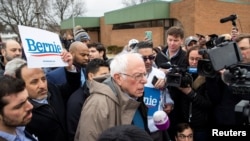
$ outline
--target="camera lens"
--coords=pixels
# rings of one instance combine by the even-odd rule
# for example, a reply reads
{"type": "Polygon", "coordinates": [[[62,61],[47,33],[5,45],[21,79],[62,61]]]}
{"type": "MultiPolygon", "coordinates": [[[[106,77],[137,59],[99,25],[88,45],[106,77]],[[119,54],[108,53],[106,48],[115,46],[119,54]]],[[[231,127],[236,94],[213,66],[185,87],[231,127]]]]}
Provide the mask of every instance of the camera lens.
{"type": "Polygon", "coordinates": [[[201,68],[202,68],[202,71],[205,72],[203,73],[208,75],[214,72],[214,70],[211,63],[207,63],[203,64],[201,68]]]}
{"type": "Polygon", "coordinates": [[[214,77],[216,75],[216,71],[214,69],[210,60],[206,59],[203,59],[198,61],[198,65],[197,70],[198,68],[198,74],[199,74],[206,77],[214,77]]]}

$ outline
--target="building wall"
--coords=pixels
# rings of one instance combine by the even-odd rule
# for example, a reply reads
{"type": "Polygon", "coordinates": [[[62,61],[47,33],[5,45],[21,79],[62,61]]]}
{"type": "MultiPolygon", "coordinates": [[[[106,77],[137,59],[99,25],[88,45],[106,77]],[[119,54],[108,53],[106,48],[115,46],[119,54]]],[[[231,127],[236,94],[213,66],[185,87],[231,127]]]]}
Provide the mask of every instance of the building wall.
{"type": "Polygon", "coordinates": [[[144,40],[145,36],[145,31],[149,31],[148,30],[152,31],[152,41],[153,39],[154,46],[160,45],[163,41],[162,37],[163,33],[162,27],[156,27],[152,28],[145,28],[129,29],[113,30],[111,36],[111,44],[114,45],[124,46],[127,45],[129,40],[134,38],[140,41],[144,40]]]}
{"type": "MultiPolygon", "coordinates": [[[[106,47],[112,45],[111,42],[111,38],[114,38],[110,35],[112,34],[112,29],[113,25],[106,24],[103,16],[102,18],[101,16],[100,21],[100,32],[101,30],[100,35],[100,42],[106,46],[106,47]]],[[[115,45],[117,44],[112,44],[115,45]]]]}
{"type": "Polygon", "coordinates": [[[95,31],[88,31],[88,33],[91,39],[91,42],[99,42],[100,38],[99,40],[99,32],[95,31]]]}
{"type": "Polygon", "coordinates": [[[184,28],[186,36],[193,35],[196,33],[199,33],[204,35],[213,34],[213,33],[218,34],[230,33],[232,25],[232,22],[220,23],[220,19],[228,16],[232,14],[237,14],[238,16],[238,20],[236,20],[236,23],[241,32],[248,32],[249,34],[250,28],[250,19],[249,17],[250,13],[249,8],[250,10],[250,5],[246,5],[234,3],[225,2],[221,2],[217,0],[182,0],[181,2],[173,3],[170,6],[170,17],[178,19],[182,24],[184,28]]]}
{"type": "MultiPolygon", "coordinates": [[[[170,4],[170,18],[176,19],[183,27],[185,32],[185,37],[196,34],[197,33],[205,35],[214,34],[222,34],[231,32],[232,22],[220,23],[220,19],[228,16],[232,14],[237,14],[238,16],[236,23],[241,32],[250,32],[250,17],[249,19],[250,11],[250,5],[238,4],[237,3],[221,2],[217,0],[182,0],[182,1],[170,4]]],[[[153,39],[154,46],[161,45],[165,44],[164,27],[143,28],[129,29],[112,30],[113,25],[109,25],[105,23],[104,17],[100,17],[100,35],[98,35],[98,32],[90,33],[93,42],[98,40],[106,46],[115,45],[119,46],[123,46],[127,44],[130,39],[134,38],[140,40],[144,40],[144,32],[148,30],[152,31],[153,39]],[[100,39],[97,37],[100,36],[100,39]]]]}
{"type": "Polygon", "coordinates": [[[163,28],[163,27],[145,28],[128,29],[112,30],[113,25],[111,25],[105,24],[105,22],[104,17],[101,17],[100,20],[100,34],[101,40],[100,42],[102,43],[106,46],[114,45],[121,46],[121,47],[127,45],[129,40],[134,38],[140,41],[144,40],[145,35],[144,32],[149,30],[152,31],[152,36],[153,42],[155,46],[160,45],[163,43],[163,39],[162,37],[164,33],[163,28]]]}

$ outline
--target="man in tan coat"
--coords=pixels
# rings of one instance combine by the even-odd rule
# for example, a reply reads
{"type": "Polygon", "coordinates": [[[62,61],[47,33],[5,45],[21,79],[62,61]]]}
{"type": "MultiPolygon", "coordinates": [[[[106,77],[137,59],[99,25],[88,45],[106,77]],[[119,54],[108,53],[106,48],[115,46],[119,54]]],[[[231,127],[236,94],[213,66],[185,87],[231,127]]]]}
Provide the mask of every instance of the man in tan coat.
{"type": "Polygon", "coordinates": [[[126,54],[117,55],[112,61],[110,67],[110,71],[111,77],[108,78],[101,83],[96,81],[92,81],[89,83],[90,93],[90,97],[86,100],[82,109],[81,115],[75,137],[75,141],[96,141],[101,133],[108,128],[120,125],[131,124],[148,131],[147,124],[147,109],[143,101],[144,84],[147,82],[145,65],[142,58],[140,54],[134,53],[130,53],[126,54]]]}

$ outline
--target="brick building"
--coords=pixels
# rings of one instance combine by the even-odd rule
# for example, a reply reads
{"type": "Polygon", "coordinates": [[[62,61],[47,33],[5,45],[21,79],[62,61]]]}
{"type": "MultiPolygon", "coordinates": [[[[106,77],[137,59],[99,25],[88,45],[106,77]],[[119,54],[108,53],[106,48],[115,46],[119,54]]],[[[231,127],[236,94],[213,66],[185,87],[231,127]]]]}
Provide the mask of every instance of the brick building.
{"type": "MultiPolygon", "coordinates": [[[[105,13],[103,17],[74,17],[75,25],[81,25],[86,30],[87,30],[91,37],[93,42],[97,41],[102,43],[106,46],[112,45],[125,46],[130,39],[135,38],[139,40],[143,40],[145,36],[145,31],[152,31],[152,34],[154,46],[165,44],[165,33],[168,28],[174,25],[178,25],[183,27],[185,31],[185,36],[193,35],[197,33],[205,35],[212,34],[219,34],[230,33],[232,22],[220,23],[220,19],[233,14],[235,14],[239,17],[234,21],[241,32],[250,33],[250,4],[241,0],[218,0],[183,0],[171,3],[164,1],[155,1],[144,3],[134,6],[128,7],[105,13]]],[[[68,30],[72,30],[73,24],[71,19],[69,19],[61,22],[61,28],[63,31],[68,30]]]]}

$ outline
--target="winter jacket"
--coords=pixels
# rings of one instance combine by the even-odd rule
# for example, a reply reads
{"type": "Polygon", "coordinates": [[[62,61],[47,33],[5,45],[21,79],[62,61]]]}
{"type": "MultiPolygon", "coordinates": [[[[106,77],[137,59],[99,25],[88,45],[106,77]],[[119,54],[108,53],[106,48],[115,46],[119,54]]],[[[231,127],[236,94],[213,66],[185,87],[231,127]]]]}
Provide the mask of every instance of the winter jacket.
{"type": "Polygon", "coordinates": [[[143,101],[143,96],[137,100],[130,98],[125,94],[122,91],[118,85],[114,81],[110,76],[102,83],[97,82],[95,81],[91,81],[89,87],[90,95],[87,100],[86,100],[82,109],[81,115],[75,137],[75,141],[96,141],[99,135],[105,130],[111,127],[120,125],[131,124],[135,113],[138,108],[144,120],[145,131],[149,131],[147,127],[147,109],[143,101]]]}
{"type": "Polygon", "coordinates": [[[33,114],[31,122],[26,125],[26,129],[29,133],[33,134],[38,137],[39,141],[68,141],[68,135],[66,125],[66,104],[67,100],[72,93],[80,86],[80,73],[71,73],[67,71],[66,74],[68,82],[67,84],[61,85],[55,85],[51,83],[48,82],[48,104],[39,103],[31,99],[30,100],[31,104],[34,106],[32,112],[33,114]]]}

